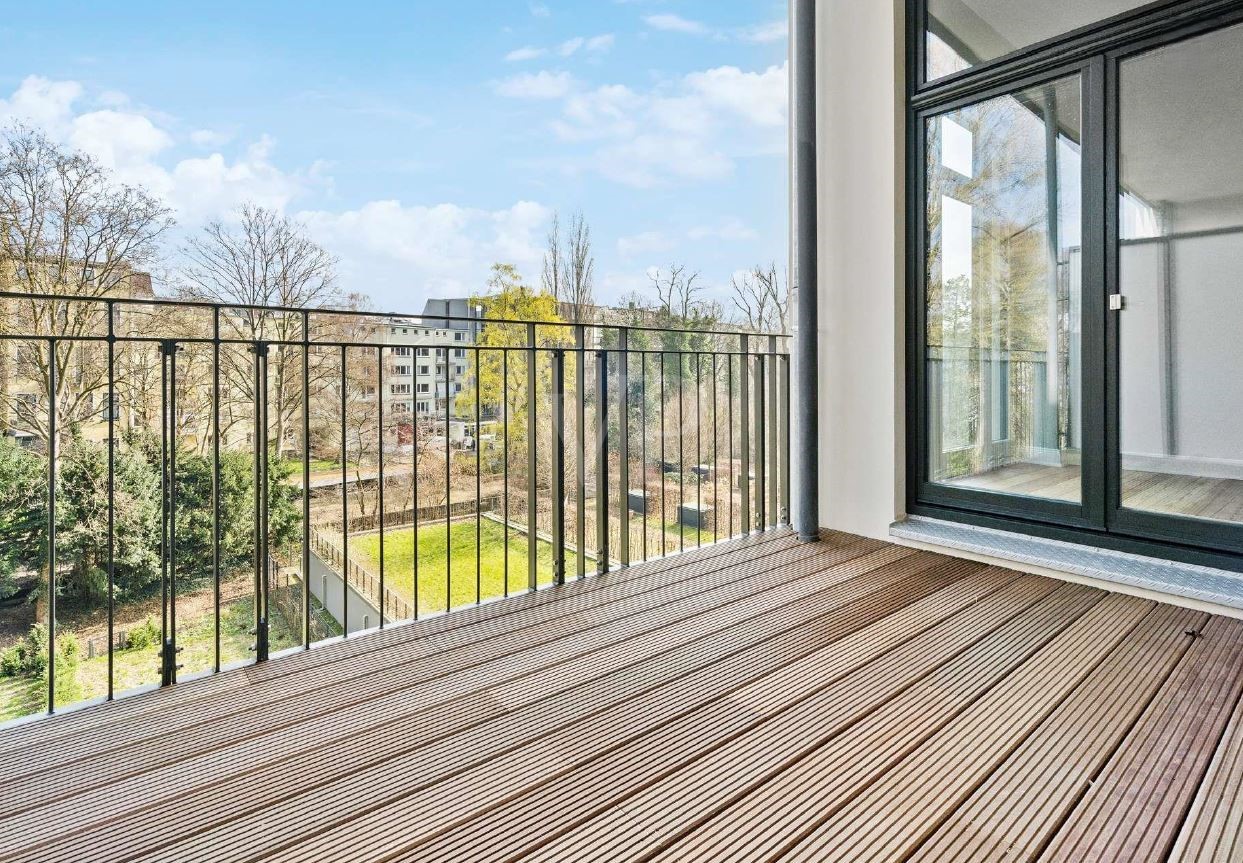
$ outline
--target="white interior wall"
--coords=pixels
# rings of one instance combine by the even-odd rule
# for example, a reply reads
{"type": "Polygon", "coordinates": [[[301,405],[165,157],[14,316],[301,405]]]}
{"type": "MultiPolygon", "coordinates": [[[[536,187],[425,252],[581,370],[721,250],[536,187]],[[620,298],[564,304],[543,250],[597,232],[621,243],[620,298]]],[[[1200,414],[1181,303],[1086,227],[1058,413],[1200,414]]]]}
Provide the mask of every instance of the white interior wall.
{"type": "Polygon", "coordinates": [[[821,526],[879,538],[887,537],[890,524],[902,516],[904,495],[904,398],[903,333],[904,237],[903,2],[899,0],[819,0],[817,22],[818,58],[819,282],[818,289],[820,517],[821,526]]]}

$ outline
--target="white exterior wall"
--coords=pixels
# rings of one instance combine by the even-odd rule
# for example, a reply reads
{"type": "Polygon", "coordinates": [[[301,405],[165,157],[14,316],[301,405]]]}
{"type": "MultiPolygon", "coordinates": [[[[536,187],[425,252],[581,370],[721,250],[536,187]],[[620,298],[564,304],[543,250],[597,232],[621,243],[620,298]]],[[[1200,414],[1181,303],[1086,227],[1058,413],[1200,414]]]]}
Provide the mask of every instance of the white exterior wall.
{"type": "Polygon", "coordinates": [[[890,525],[904,512],[904,194],[904,3],[899,0],[819,0],[817,28],[819,254],[819,505],[821,526],[886,539],[890,525]]]}
{"type": "Polygon", "coordinates": [[[467,348],[474,344],[474,333],[472,329],[439,329],[422,326],[415,320],[394,319],[386,324],[384,339],[387,346],[410,348],[410,357],[400,357],[390,350],[387,357],[389,369],[384,397],[387,403],[410,403],[410,395],[392,395],[393,385],[409,384],[417,398],[419,415],[425,417],[443,416],[444,412],[436,404],[445,398],[445,384],[444,365],[448,361],[450,389],[448,396],[452,406],[458,388],[464,388],[470,375],[471,355],[467,348]],[[398,375],[394,368],[398,366],[410,366],[410,375],[398,375]],[[420,366],[428,367],[428,374],[419,374],[420,366]],[[427,349],[429,356],[418,356],[420,349],[427,349]],[[419,392],[419,385],[428,386],[428,393],[419,392]],[[437,350],[447,351],[447,356],[437,356],[437,350]],[[454,355],[461,349],[467,352],[461,357],[454,355]]]}

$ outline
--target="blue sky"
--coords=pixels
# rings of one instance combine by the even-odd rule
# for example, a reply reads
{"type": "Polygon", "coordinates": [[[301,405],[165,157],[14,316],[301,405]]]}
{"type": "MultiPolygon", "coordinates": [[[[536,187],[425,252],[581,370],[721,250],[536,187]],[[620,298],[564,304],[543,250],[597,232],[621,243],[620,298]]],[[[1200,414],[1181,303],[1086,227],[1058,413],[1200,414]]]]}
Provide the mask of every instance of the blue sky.
{"type": "Polygon", "coordinates": [[[375,0],[176,3],[131,0],[121,3],[45,1],[7,4],[0,28],[0,121],[41,125],[59,141],[91,151],[128,181],[142,183],[171,202],[186,232],[250,199],[295,215],[341,260],[342,288],[370,295],[377,309],[417,310],[426,296],[478,291],[492,261],[512,261],[535,283],[549,217],[582,208],[595,233],[599,298],[608,301],[645,286],[648,268],[678,262],[700,271],[713,294],[724,299],[731,273],[762,262],[784,262],[786,243],[786,3],[782,0],[481,0],[468,3],[375,0]]]}

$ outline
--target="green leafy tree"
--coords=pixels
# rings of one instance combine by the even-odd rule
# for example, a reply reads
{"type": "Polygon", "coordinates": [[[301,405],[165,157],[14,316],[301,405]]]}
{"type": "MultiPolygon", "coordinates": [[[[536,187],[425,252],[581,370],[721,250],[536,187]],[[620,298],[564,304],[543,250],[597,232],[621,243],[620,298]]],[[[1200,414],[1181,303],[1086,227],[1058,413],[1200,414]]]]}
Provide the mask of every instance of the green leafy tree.
{"type": "MultiPolygon", "coordinates": [[[[487,348],[524,347],[528,345],[527,327],[520,324],[488,324],[480,334],[477,343],[481,348],[477,368],[472,357],[472,377],[456,400],[458,416],[473,416],[475,386],[479,387],[481,404],[489,408],[498,407],[508,417],[511,442],[524,440],[526,434],[527,394],[527,354],[510,353],[506,378],[502,351],[487,348]]],[[[553,324],[564,324],[557,310],[557,302],[550,294],[532,289],[525,283],[515,267],[509,264],[494,264],[488,284],[489,292],[470,301],[485,307],[485,318],[501,320],[519,320],[553,324]]],[[[536,345],[543,349],[572,344],[568,329],[562,326],[536,327],[536,345]]],[[[541,350],[537,359],[537,404],[546,405],[551,386],[551,369],[546,351],[541,350]]]]}
{"type": "MultiPolygon", "coordinates": [[[[107,599],[109,548],[107,541],[109,512],[108,473],[108,447],[77,438],[63,450],[58,480],[58,560],[67,567],[58,572],[58,594],[71,602],[96,603],[107,599]]],[[[116,447],[112,501],[115,505],[113,554],[116,597],[120,601],[149,595],[159,583],[160,478],[158,469],[141,452],[123,444],[116,447]]]]}
{"type": "Polygon", "coordinates": [[[46,477],[45,462],[40,456],[23,448],[10,438],[4,436],[0,441],[0,599],[7,599],[19,590],[14,577],[19,568],[29,566],[39,560],[45,545],[46,517],[46,477]]]}
{"type": "MultiPolygon", "coordinates": [[[[182,583],[191,588],[203,586],[213,581],[213,516],[212,461],[209,456],[179,455],[177,469],[178,512],[177,529],[177,573],[182,583]]],[[[225,452],[220,457],[220,564],[222,572],[227,575],[252,566],[255,543],[253,459],[249,453],[225,452]]],[[[288,482],[294,471],[294,462],[273,457],[269,463],[268,511],[270,549],[275,552],[287,548],[301,537],[300,491],[288,482]]]]}

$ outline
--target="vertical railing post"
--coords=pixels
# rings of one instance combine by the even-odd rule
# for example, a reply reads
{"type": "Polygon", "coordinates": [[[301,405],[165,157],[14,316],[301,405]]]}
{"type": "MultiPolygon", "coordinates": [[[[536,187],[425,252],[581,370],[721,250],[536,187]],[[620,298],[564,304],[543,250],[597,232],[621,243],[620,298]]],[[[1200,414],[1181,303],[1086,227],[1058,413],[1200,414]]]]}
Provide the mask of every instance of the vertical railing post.
{"type": "Polygon", "coordinates": [[[107,545],[108,617],[107,621],[108,643],[107,666],[107,700],[114,698],[115,673],[115,566],[116,560],[115,521],[116,497],[115,481],[116,473],[116,387],[115,352],[116,334],[115,329],[116,309],[114,301],[109,301],[106,306],[108,316],[107,335],[107,434],[108,438],[107,461],[107,508],[107,545]]]}
{"type": "Polygon", "coordinates": [[[620,496],[619,507],[620,532],[619,537],[619,561],[622,567],[630,565],[629,504],[630,477],[629,442],[630,433],[629,386],[628,368],[629,362],[629,330],[623,326],[619,331],[619,442],[620,482],[618,490],[620,496]]]}
{"type": "Polygon", "coordinates": [[[270,639],[270,613],[269,602],[270,580],[269,515],[269,500],[270,496],[268,439],[269,427],[268,382],[268,343],[262,342],[256,345],[256,389],[255,468],[257,477],[258,503],[258,528],[256,536],[259,563],[256,573],[258,584],[255,601],[257,617],[255,654],[258,662],[266,661],[269,657],[270,639]]]}
{"type": "Polygon", "coordinates": [[[310,585],[311,556],[310,543],[311,501],[310,459],[311,443],[309,368],[310,326],[310,313],[305,310],[302,314],[302,328],[303,332],[301,364],[302,385],[301,394],[302,426],[301,430],[303,455],[302,472],[303,485],[302,516],[302,552],[301,556],[302,582],[302,605],[303,647],[309,649],[311,641],[311,612],[310,585]]]}
{"type": "Polygon", "coordinates": [[[551,431],[550,450],[551,472],[551,523],[553,543],[553,582],[558,585],[565,584],[565,521],[564,502],[565,496],[564,479],[565,432],[564,425],[564,351],[559,348],[551,351],[551,431]]]}
{"type": "Polygon", "coordinates": [[[48,575],[48,666],[47,670],[48,690],[48,713],[55,711],[56,643],[57,552],[56,547],[57,534],[56,525],[58,438],[57,418],[58,410],[57,398],[58,378],[56,341],[50,338],[48,345],[48,439],[47,449],[48,461],[47,553],[48,575]]]}
{"type": "Polygon", "coordinates": [[[537,459],[537,332],[535,323],[528,323],[526,327],[527,333],[527,504],[528,590],[535,591],[538,585],[538,574],[537,541],[538,533],[537,512],[538,508],[537,481],[538,466],[537,459]]]}
{"type": "Polygon", "coordinates": [[[762,532],[767,526],[767,517],[766,506],[767,502],[766,485],[768,479],[766,457],[767,430],[766,423],[766,400],[765,395],[767,374],[766,355],[761,352],[756,354],[756,365],[754,395],[755,400],[754,404],[756,428],[754,444],[755,452],[753,463],[756,469],[757,486],[756,491],[757,526],[762,532]]]}
{"type": "Polygon", "coordinates": [[[177,432],[176,421],[176,355],[178,347],[174,341],[168,340],[160,342],[161,372],[161,469],[162,490],[161,549],[162,597],[162,632],[160,674],[162,687],[176,683],[178,665],[176,658],[180,651],[176,645],[176,510],[177,506],[176,479],[177,432]]]}
{"type": "Polygon", "coordinates": [[[475,463],[475,525],[476,529],[475,546],[476,604],[482,601],[482,575],[481,570],[482,548],[482,487],[481,392],[480,366],[481,360],[480,348],[476,345],[473,353],[474,367],[473,385],[474,391],[474,441],[475,463]]]}
{"type": "Polygon", "coordinates": [[[349,598],[349,503],[347,420],[348,381],[347,373],[348,353],[347,345],[341,344],[340,349],[341,377],[340,382],[340,442],[341,476],[342,528],[342,610],[341,621],[343,638],[349,638],[349,620],[348,616],[349,598]]]}
{"type": "Polygon", "coordinates": [[[509,352],[507,348],[501,348],[501,379],[502,383],[500,395],[501,400],[502,422],[503,500],[502,504],[503,540],[503,596],[509,597],[509,544],[510,533],[509,510],[509,459],[510,455],[509,440],[509,400],[510,396],[509,371],[509,352]]]}
{"type": "Polygon", "coordinates": [[[385,392],[386,380],[384,372],[384,347],[381,345],[376,347],[377,367],[377,395],[376,399],[378,442],[377,463],[377,478],[378,486],[377,509],[379,532],[379,575],[378,590],[379,628],[384,629],[387,606],[386,595],[385,550],[386,526],[385,473],[384,457],[385,443],[385,417],[384,410],[386,401],[385,392]]]}
{"type": "Polygon", "coordinates": [[[450,371],[450,349],[447,345],[443,349],[445,398],[444,434],[445,438],[445,471],[444,475],[445,487],[445,586],[446,592],[445,607],[446,613],[452,609],[452,529],[451,525],[452,513],[451,430],[450,418],[451,414],[450,392],[452,385],[450,371]]]}
{"type": "Polygon", "coordinates": [[[768,519],[768,526],[774,527],[779,523],[778,492],[780,476],[780,428],[778,420],[778,407],[779,391],[778,382],[779,372],[776,336],[770,335],[768,339],[768,357],[767,362],[768,382],[767,387],[768,395],[768,439],[766,443],[769,458],[768,483],[768,502],[766,508],[768,519]]]}
{"type": "Polygon", "coordinates": [[[739,477],[741,512],[741,523],[742,535],[746,536],[750,533],[753,526],[751,522],[750,443],[750,387],[749,338],[743,334],[740,338],[739,376],[740,451],[741,455],[741,472],[739,477]]]}
{"type": "Polygon", "coordinates": [[[584,578],[586,573],[586,560],[584,552],[586,545],[586,399],[586,328],[578,323],[575,327],[575,349],[576,353],[575,374],[575,415],[576,503],[576,567],[578,579],[584,578]]]}
{"type": "Polygon", "coordinates": [[[220,548],[222,532],[221,503],[221,428],[220,417],[222,388],[221,383],[221,354],[220,309],[217,305],[213,310],[212,417],[212,540],[213,608],[213,669],[218,673],[221,669],[222,628],[221,623],[222,589],[220,548]]]}
{"type": "Polygon", "coordinates": [[[606,350],[598,350],[596,354],[597,368],[597,453],[596,502],[597,534],[597,573],[602,574],[609,572],[609,512],[608,497],[609,493],[608,474],[608,358],[606,350]]]}

